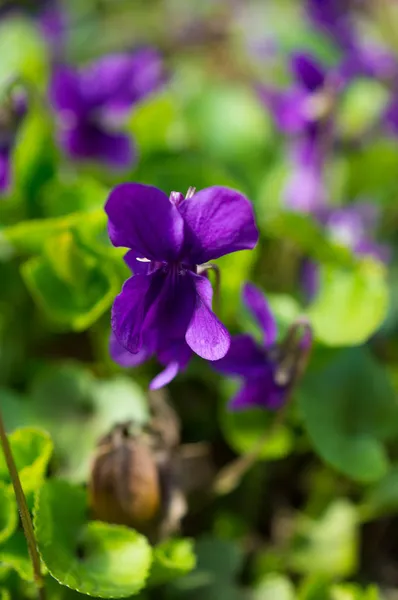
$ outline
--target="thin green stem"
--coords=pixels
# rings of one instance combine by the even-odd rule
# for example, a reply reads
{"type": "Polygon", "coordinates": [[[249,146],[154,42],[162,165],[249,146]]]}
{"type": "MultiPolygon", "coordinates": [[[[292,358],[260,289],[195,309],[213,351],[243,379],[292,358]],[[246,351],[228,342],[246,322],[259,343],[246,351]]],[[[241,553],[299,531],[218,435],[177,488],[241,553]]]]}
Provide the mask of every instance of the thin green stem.
{"type": "Polygon", "coordinates": [[[31,518],[19,477],[6,432],[2,415],[0,410],[0,441],[4,454],[6,462],[11,479],[18,507],[31,561],[32,562],[34,577],[38,590],[38,596],[39,600],[46,600],[46,596],[44,586],[44,582],[41,571],[40,558],[38,552],[31,518]]]}

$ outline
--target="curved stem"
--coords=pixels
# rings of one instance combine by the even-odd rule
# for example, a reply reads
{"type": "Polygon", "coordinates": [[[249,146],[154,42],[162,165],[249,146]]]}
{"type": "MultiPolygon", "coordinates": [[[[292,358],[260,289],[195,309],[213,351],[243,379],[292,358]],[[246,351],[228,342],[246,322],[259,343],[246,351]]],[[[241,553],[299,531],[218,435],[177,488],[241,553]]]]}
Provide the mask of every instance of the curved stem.
{"type": "Polygon", "coordinates": [[[3,451],[13,487],[18,507],[31,561],[32,562],[34,577],[38,590],[38,596],[39,600],[46,600],[46,596],[44,586],[44,582],[41,571],[40,558],[38,552],[31,518],[19,477],[6,432],[2,415],[0,410],[0,441],[3,451]]]}

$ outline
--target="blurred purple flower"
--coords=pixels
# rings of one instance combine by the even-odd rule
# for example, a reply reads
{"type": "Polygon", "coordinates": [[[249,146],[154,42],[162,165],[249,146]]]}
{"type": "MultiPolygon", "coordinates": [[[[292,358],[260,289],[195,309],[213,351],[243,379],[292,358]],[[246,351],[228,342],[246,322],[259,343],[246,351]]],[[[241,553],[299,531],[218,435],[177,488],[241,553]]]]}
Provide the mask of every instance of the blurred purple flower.
{"type": "Polygon", "coordinates": [[[59,66],[55,68],[50,86],[50,97],[53,105],[58,114],[60,143],[69,155],[76,159],[97,160],[119,168],[129,167],[134,162],[135,152],[130,137],[124,133],[120,132],[120,128],[129,112],[134,105],[159,88],[164,81],[164,72],[161,58],[155,50],[148,48],[139,51],[132,55],[124,54],[106,56],[78,71],[68,66],[59,66]]]}
{"type": "Polygon", "coordinates": [[[243,385],[237,394],[231,401],[229,406],[233,410],[241,410],[251,408],[256,406],[273,410],[280,408],[285,402],[302,367],[310,349],[312,341],[312,335],[309,325],[305,323],[304,334],[297,339],[295,334],[297,329],[302,324],[293,325],[285,341],[281,344],[277,344],[277,325],[275,319],[263,293],[254,284],[246,283],[243,289],[243,301],[257,322],[262,331],[263,341],[261,345],[248,335],[232,336],[230,349],[225,357],[212,364],[216,370],[227,375],[237,376],[243,380],[243,385]]]}
{"type": "MultiPolygon", "coordinates": [[[[257,242],[258,235],[251,203],[239,192],[223,187],[211,187],[197,192],[190,190],[186,197],[174,191],[169,198],[155,187],[127,182],[118,186],[111,192],[105,208],[109,218],[108,230],[112,245],[131,248],[124,258],[135,275],[126,281],[120,294],[116,297],[112,311],[112,329],[119,344],[131,354],[142,353],[135,359],[141,362],[155,353],[163,364],[167,365],[163,378],[169,380],[187,364],[191,350],[207,360],[216,360],[225,356],[230,344],[230,335],[211,309],[213,292],[209,279],[201,274],[205,269],[197,267],[231,252],[253,248],[257,242]]],[[[112,356],[119,362],[129,363],[128,357],[113,344],[112,356]]]]}
{"type": "Polygon", "coordinates": [[[323,168],[326,157],[327,143],[331,138],[332,126],[332,115],[335,95],[339,88],[339,82],[333,73],[329,73],[308,53],[294,53],[291,57],[291,68],[294,78],[293,86],[287,90],[275,90],[263,86],[258,89],[260,97],[270,111],[278,128],[284,133],[290,136],[292,145],[290,155],[292,171],[284,193],[286,205],[295,210],[309,212],[324,204],[326,200],[326,194],[323,182],[323,168]]]}
{"type": "Polygon", "coordinates": [[[307,14],[310,20],[318,29],[331,38],[344,54],[338,71],[347,82],[354,77],[371,77],[383,79],[391,79],[397,76],[398,62],[391,52],[373,43],[368,39],[362,42],[356,27],[356,21],[358,17],[355,13],[355,8],[360,9],[364,4],[363,0],[307,0],[306,5],[307,14]]]}
{"type": "Polygon", "coordinates": [[[25,91],[18,88],[15,88],[10,90],[6,99],[0,107],[0,195],[7,192],[11,183],[11,157],[18,129],[27,111],[27,97],[25,91]]]}

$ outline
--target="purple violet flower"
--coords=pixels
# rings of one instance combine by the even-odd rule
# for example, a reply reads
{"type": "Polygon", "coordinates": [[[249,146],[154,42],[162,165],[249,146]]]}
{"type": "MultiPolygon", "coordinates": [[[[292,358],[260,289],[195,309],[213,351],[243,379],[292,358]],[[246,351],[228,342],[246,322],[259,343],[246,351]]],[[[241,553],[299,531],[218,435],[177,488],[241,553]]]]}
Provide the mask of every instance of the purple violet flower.
{"type": "Polygon", "coordinates": [[[255,319],[262,331],[263,341],[261,345],[248,335],[232,336],[230,349],[225,357],[212,364],[216,370],[227,375],[237,376],[243,380],[242,386],[237,394],[231,401],[229,406],[233,410],[242,410],[254,407],[260,407],[272,410],[280,408],[285,402],[304,366],[312,343],[312,335],[310,325],[306,322],[298,322],[293,325],[283,343],[277,344],[277,325],[275,319],[263,293],[254,284],[246,283],[243,289],[243,301],[255,319]],[[298,328],[303,328],[303,335],[296,337],[298,328]]]}
{"type": "Polygon", "coordinates": [[[0,107],[0,195],[7,192],[11,183],[11,158],[17,133],[20,125],[27,111],[27,97],[25,91],[18,88],[15,88],[10,90],[7,98],[0,107]]]}
{"type": "Polygon", "coordinates": [[[152,387],[159,387],[170,381],[188,362],[192,351],[210,361],[221,359],[227,353],[230,343],[230,334],[212,311],[212,286],[205,275],[208,262],[235,251],[254,248],[259,238],[250,201],[238,192],[224,187],[210,187],[196,193],[191,188],[186,198],[180,193],[172,192],[169,198],[157,188],[142,184],[126,183],[117,186],[110,194],[105,209],[109,217],[108,230],[112,245],[130,248],[124,259],[135,274],[126,281],[113,306],[111,323],[115,338],[111,343],[111,352],[114,359],[125,365],[139,364],[155,353],[167,369],[152,383],[152,387]],[[136,356],[130,360],[122,349],[136,356]]]}
{"type": "Polygon", "coordinates": [[[291,57],[291,68],[294,78],[293,86],[287,90],[278,90],[260,87],[259,95],[270,111],[278,128],[290,137],[292,145],[290,156],[292,171],[284,193],[286,205],[292,209],[307,212],[312,211],[326,203],[326,193],[323,181],[323,173],[327,147],[332,133],[332,113],[336,94],[339,88],[339,80],[332,74],[328,74],[320,64],[307,53],[294,53],[291,57]]]}
{"type": "Polygon", "coordinates": [[[58,115],[60,143],[68,154],[75,159],[98,160],[116,168],[126,168],[134,162],[135,152],[130,138],[127,134],[120,132],[120,128],[129,112],[134,105],[159,88],[164,81],[163,65],[160,56],[155,50],[148,48],[138,51],[133,55],[125,54],[109,55],[88,66],[78,70],[65,66],[55,67],[51,83],[50,92],[51,101],[58,115]]]}

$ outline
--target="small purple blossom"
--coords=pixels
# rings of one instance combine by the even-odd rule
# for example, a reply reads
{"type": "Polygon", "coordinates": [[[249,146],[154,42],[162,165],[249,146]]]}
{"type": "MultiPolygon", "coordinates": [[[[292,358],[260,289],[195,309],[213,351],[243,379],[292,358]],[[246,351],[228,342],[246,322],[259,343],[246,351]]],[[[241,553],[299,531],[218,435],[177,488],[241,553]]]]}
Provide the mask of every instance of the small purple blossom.
{"type": "Polygon", "coordinates": [[[214,368],[224,374],[238,377],[243,380],[243,384],[235,397],[231,399],[229,407],[233,410],[242,410],[255,407],[259,407],[274,410],[278,409],[284,404],[304,366],[312,343],[312,333],[308,323],[298,323],[293,325],[284,343],[277,343],[278,330],[275,318],[262,292],[254,284],[246,283],[243,289],[243,301],[261,329],[263,340],[261,344],[257,343],[251,336],[245,334],[232,337],[230,349],[225,357],[213,364],[214,368]],[[304,333],[297,338],[297,329],[303,325],[304,333]]]}
{"type": "Polygon", "coordinates": [[[8,96],[0,107],[0,194],[6,193],[11,185],[11,158],[17,133],[20,125],[27,111],[27,97],[25,91],[15,87],[9,91],[8,96]]]}
{"type": "Polygon", "coordinates": [[[136,153],[130,137],[121,131],[121,127],[130,110],[140,101],[159,88],[164,81],[163,65],[160,56],[155,50],[148,48],[132,54],[120,54],[105,56],[94,63],[79,70],[66,66],[55,66],[50,88],[50,97],[58,117],[59,138],[62,146],[72,158],[86,160],[96,160],[117,168],[124,168],[132,165],[136,153]]]}
{"type": "Polygon", "coordinates": [[[286,205],[291,209],[308,212],[325,204],[326,200],[326,193],[323,181],[323,173],[326,156],[326,152],[333,128],[332,117],[335,99],[340,83],[333,73],[328,73],[321,64],[308,54],[299,52],[292,55],[290,65],[294,80],[291,88],[286,90],[277,90],[264,87],[259,88],[259,95],[270,111],[278,128],[288,136],[291,144],[290,157],[292,172],[284,193],[286,205]]]}
{"type": "Polygon", "coordinates": [[[206,267],[200,266],[229,253],[245,249],[251,249],[257,244],[258,234],[251,204],[241,193],[224,187],[210,187],[196,193],[192,188],[186,196],[173,191],[169,198],[155,187],[127,182],[118,186],[111,192],[105,208],[109,218],[108,229],[112,245],[130,248],[124,259],[135,274],[126,281],[113,306],[111,323],[114,334],[111,352],[114,359],[128,366],[142,362],[155,353],[167,369],[152,383],[152,387],[159,387],[170,381],[188,362],[192,351],[209,361],[219,360],[227,353],[230,343],[230,334],[212,311],[212,287],[208,278],[204,275],[206,267]],[[123,349],[136,356],[130,360],[123,349]]]}

